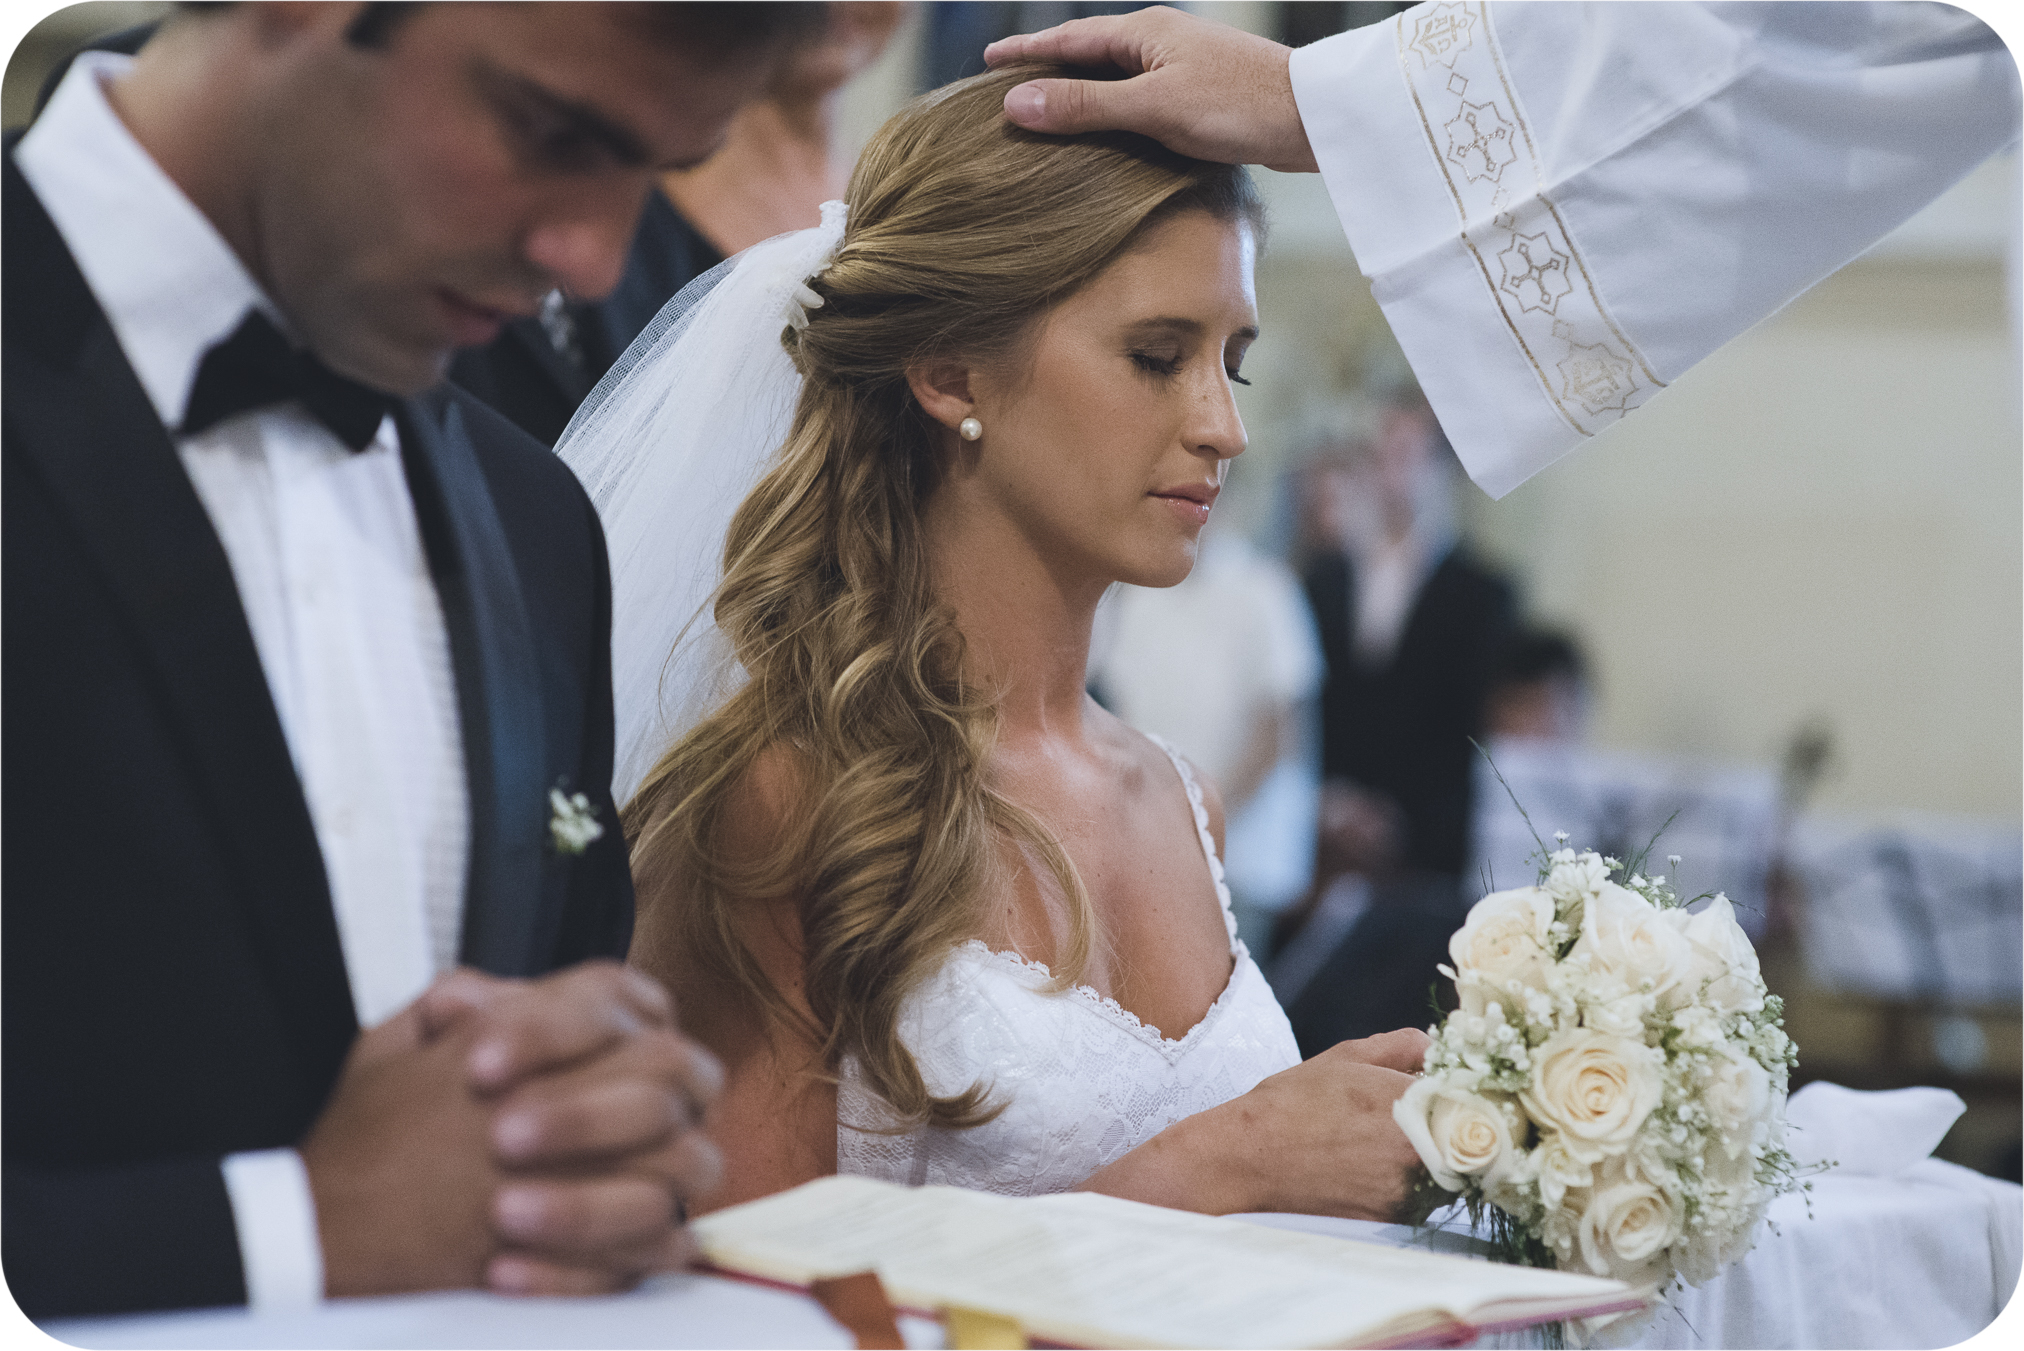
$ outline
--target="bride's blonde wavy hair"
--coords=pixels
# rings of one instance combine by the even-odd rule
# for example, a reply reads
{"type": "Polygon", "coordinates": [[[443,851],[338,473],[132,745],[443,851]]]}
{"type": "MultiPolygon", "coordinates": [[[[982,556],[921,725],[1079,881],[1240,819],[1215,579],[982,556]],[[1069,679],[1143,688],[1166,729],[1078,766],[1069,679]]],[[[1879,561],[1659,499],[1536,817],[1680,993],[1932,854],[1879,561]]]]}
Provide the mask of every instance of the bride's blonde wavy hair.
{"type": "Polygon", "coordinates": [[[1088,899],[1074,868],[1048,829],[989,785],[985,770],[998,728],[992,692],[964,680],[962,636],[934,594],[920,511],[938,480],[937,429],[910,393],[907,368],[933,358],[957,358],[973,366],[1017,361],[1039,318],[1133,247],[1154,223],[1193,209],[1262,229],[1262,209],[1243,168],[1189,160],[1133,134],[1037,137],[1004,120],[1001,100],[1014,83],[1064,71],[1027,65],[961,81],[918,99],[887,122],[863,153],[848,188],[848,227],[831,263],[811,284],[823,300],[804,329],[782,333],[805,382],[787,441],[731,523],[714,614],[750,681],[660,759],[624,813],[641,899],[640,927],[743,991],[768,1018],[795,1017],[738,935],[736,908],[756,898],[794,898],[801,916],[806,997],[827,1074],[848,1054],[903,1121],[969,1127],[995,1115],[980,1084],[949,1097],[931,1094],[897,1030],[901,1001],[956,943],[977,935],[994,838],[1022,844],[1052,873],[1071,906],[1070,940],[1054,981],[1062,989],[1081,978],[1095,930],[1088,899]],[[718,843],[726,803],[769,748],[783,748],[794,767],[795,817],[764,864],[733,867],[718,843]]]}

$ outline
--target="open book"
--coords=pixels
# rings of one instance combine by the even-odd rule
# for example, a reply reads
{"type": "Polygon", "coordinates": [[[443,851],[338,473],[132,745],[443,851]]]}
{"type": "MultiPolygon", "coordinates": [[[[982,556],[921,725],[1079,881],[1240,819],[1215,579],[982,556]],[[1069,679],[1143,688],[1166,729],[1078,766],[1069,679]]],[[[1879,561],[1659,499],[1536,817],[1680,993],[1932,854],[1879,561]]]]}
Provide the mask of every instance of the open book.
{"type": "Polygon", "coordinates": [[[721,1271],[791,1285],[875,1269],[895,1305],[930,1313],[954,1306],[1013,1319],[1033,1339],[1084,1347],[1377,1347],[1455,1343],[1492,1329],[1637,1308],[1641,1298],[1622,1282],[1281,1230],[1082,1192],[1018,1199],[950,1187],[911,1188],[857,1177],[833,1177],[708,1215],[692,1226],[708,1262],[721,1271]]]}

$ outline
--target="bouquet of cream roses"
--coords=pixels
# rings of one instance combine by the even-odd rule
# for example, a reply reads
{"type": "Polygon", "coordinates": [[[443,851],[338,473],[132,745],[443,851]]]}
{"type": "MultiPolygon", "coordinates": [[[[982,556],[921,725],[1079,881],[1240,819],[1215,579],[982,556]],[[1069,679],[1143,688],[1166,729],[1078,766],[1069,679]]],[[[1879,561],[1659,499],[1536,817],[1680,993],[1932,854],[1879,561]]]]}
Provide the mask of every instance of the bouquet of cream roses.
{"type": "Polygon", "coordinates": [[[1765,991],[1754,950],[1723,895],[1693,914],[1664,881],[1590,852],[1568,850],[1563,833],[1535,885],[1489,894],[1474,906],[1450,946],[1459,1005],[1432,1033],[1424,1071],[1393,1109],[1437,1186],[1463,1200],[1511,1261],[1591,1271],[1656,1291],[1679,1277],[1698,1285],[1748,1251],[1769,1200],[1796,1185],[1793,1158],[1783,1147],[1783,1108],[1795,1049],[1782,1028],[1782,1001],[1765,991]]]}

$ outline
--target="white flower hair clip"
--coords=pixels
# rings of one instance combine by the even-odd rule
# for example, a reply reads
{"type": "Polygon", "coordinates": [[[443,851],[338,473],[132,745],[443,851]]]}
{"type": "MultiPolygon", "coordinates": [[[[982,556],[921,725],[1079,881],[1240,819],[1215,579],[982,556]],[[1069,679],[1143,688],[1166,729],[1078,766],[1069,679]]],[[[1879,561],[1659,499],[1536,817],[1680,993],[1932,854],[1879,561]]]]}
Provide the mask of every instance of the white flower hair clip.
{"type": "Polygon", "coordinates": [[[847,216],[847,204],[840,200],[832,200],[821,204],[821,223],[816,229],[826,245],[814,269],[803,278],[796,280],[785,307],[785,320],[798,333],[809,325],[809,311],[823,306],[825,300],[808,285],[827,269],[842,239],[847,216]]]}
{"type": "Polygon", "coordinates": [[[807,284],[812,278],[797,283],[786,305],[786,320],[798,332],[806,328],[810,322],[808,311],[824,306],[824,299],[807,284]]]}

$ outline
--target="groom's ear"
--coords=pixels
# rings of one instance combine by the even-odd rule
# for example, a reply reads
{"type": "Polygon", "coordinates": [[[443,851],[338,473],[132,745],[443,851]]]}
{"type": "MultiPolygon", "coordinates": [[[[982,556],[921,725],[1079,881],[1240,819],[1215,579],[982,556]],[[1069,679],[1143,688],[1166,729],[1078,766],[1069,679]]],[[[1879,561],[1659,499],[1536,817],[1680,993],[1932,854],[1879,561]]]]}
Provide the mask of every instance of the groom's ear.
{"type": "Polygon", "coordinates": [[[973,415],[975,406],[970,386],[971,372],[968,366],[954,360],[945,358],[921,362],[907,368],[906,377],[912,393],[922,408],[930,417],[952,431],[966,418],[973,415]]]}

